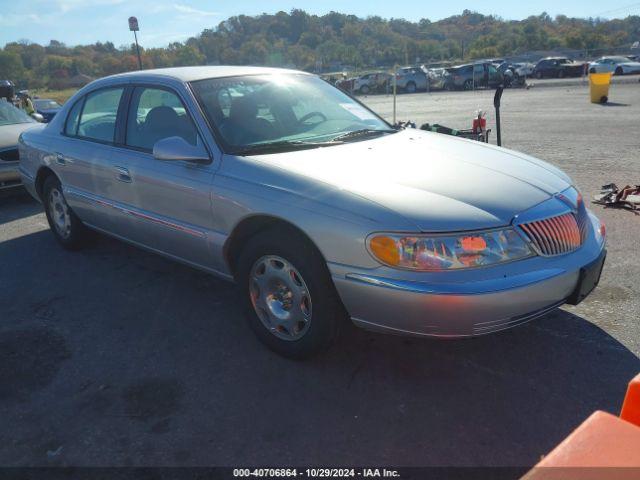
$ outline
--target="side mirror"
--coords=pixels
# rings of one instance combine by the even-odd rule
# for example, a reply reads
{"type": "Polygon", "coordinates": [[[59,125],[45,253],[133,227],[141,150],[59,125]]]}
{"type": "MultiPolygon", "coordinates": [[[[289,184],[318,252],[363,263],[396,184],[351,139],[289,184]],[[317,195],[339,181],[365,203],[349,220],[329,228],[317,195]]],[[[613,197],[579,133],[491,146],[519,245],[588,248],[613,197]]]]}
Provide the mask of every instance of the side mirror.
{"type": "Polygon", "coordinates": [[[153,148],[153,155],[155,159],[165,161],[183,161],[199,163],[210,163],[210,158],[205,148],[201,145],[195,146],[190,144],[181,137],[174,136],[162,139],[156,142],[153,148]]]}
{"type": "Polygon", "coordinates": [[[31,114],[31,117],[38,122],[42,123],[43,121],[44,123],[44,118],[42,114],[35,112],[31,114]]]}

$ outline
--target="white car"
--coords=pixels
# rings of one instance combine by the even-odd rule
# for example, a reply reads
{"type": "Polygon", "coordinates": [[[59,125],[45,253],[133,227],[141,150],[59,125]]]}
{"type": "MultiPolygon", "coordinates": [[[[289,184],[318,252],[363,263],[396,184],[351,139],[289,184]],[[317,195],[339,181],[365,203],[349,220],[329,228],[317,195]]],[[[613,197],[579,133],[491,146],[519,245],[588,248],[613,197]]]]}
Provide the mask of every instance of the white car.
{"type": "Polygon", "coordinates": [[[533,70],[535,66],[535,64],[531,63],[514,63],[513,66],[517,68],[515,68],[515,73],[518,75],[522,77],[529,77],[533,75],[533,70]]]}
{"type": "Polygon", "coordinates": [[[613,56],[609,57],[603,57],[589,64],[589,73],[602,73],[611,72],[617,75],[632,74],[636,74],[640,73],[640,62],[630,60],[629,58],[622,56],[613,56]]]}

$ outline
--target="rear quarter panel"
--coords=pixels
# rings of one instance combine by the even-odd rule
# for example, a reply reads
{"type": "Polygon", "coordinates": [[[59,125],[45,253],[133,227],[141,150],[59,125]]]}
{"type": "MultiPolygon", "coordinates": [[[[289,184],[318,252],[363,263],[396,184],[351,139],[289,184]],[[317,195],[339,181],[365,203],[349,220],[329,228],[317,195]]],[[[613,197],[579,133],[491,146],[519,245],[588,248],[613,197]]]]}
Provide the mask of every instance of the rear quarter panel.
{"type": "Polygon", "coordinates": [[[40,125],[22,133],[20,136],[18,145],[20,161],[19,168],[22,181],[25,187],[36,200],[40,200],[39,196],[35,188],[35,180],[40,169],[51,164],[49,148],[53,138],[50,131],[44,125],[40,125]]]}

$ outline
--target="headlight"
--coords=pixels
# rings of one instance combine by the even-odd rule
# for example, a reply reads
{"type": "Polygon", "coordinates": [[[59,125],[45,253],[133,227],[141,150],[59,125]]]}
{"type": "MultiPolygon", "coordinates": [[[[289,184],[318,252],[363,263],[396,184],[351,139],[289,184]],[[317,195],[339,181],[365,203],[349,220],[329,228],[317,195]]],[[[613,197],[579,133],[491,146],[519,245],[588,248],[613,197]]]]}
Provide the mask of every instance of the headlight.
{"type": "Polygon", "coordinates": [[[373,256],[381,262],[392,267],[425,271],[437,271],[481,267],[526,258],[534,254],[522,237],[512,228],[505,229],[454,234],[415,235],[383,233],[375,233],[368,237],[368,247],[373,256]]]}

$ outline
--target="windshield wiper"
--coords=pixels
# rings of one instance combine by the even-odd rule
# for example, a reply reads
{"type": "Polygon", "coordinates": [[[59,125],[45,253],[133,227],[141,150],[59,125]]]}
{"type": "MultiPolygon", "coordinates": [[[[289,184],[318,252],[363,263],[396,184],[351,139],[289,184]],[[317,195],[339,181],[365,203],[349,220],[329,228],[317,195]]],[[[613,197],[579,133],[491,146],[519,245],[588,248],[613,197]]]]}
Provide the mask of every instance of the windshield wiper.
{"type": "Polygon", "coordinates": [[[292,150],[322,147],[343,143],[334,139],[328,142],[315,142],[299,140],[286,140],[260,144],[250,145],[233,152],[236,155],[244,156],[245,155],[267,153],[274,153],[292,150]]]}
{"type": "Polygon", "coordinates": [[[351,131],[337,136],[332,139],[332,141],[347,141],[352,139],[361,138],[372,136],[376,136],[381,134],[390,133],[395,133],[398,131],[394,129],[358,129],[360,130],[351,131]]]}

